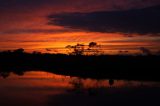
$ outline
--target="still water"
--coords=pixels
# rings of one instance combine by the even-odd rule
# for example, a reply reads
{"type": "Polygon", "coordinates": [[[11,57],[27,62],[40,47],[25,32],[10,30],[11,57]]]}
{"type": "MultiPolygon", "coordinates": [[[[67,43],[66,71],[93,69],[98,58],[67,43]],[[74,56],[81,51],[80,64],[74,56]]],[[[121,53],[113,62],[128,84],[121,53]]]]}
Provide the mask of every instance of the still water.
{"type": "Polygon", "coordinates": [[[0,106],[36,106],[34,105],[41,106],[104,106],[108,105],[113,106],[119,105],[128,106],[160,106],[160,82],[153,82],[133,81],[105,79],[101,80],[91,79],[86,79],[75,77],[74,77],[59,75],[42,71],[29,71],[24,73],[24,75],[17,75],[13,73],[9,73],[11,74],[6,78],[0,77],[0,106]]]}

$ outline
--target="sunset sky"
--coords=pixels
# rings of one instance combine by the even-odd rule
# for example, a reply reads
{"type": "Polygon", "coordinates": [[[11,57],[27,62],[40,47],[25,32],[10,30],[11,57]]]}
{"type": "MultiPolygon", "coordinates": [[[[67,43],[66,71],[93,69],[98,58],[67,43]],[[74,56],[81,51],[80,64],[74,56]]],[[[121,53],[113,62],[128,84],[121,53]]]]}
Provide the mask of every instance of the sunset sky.
{"type": "Polygon", "coordinates": [[[132,53],[136,51],[141,47],[144,47],[152,50],[156,52],[160,50],[160,0],[0,0],[0,51],[12,49],[23,48],[27,51],[33,51],[50,52],[46,50],[48,48],[52,50],[51,52],[55,53],[64,52],[64,47],[67,45],[73,45],[77,43],[82,43],[87,44],[92,41],[97,42],[102,45],[104,50],[109,53],[114,53],[120,50],[126,50],[132,53]]]}

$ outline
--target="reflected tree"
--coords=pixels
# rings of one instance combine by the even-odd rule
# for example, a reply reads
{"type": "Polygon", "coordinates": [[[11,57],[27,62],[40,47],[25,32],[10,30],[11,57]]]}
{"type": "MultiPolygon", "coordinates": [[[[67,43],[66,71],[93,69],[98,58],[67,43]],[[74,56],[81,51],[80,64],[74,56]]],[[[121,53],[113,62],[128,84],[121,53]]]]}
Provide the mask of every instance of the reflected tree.
{"type": "Polygon", "coordinates": [[[75,89],[82,89],[84,86],[82,80],[79,78],[75,78],[77,79],[73,79],[70,83],[73,87],[75,89]]]}
{"type": "Polygon", "coordinates": [[[160,55],[160,50],[158,50],[156,54],[159,55],[160,55]]]}
{"type": "Polygon", "coordinates": [[[22,71],[17,71],[13,72],[13,73],[19,76],[23,76],[24,74],[24,72],[22,71]]]}
{"type": "Polygon", "coordinates": [[[109,84],[111,87],[114,83],[114,80],[112,79],[109,80],[109,84]]]}
{"type": "Polygon", "coordinates": [[[4,79],[8,77],[9,77],[10,73],[8,72],[0,72],[0,76],[4,78],[4,79]]]}

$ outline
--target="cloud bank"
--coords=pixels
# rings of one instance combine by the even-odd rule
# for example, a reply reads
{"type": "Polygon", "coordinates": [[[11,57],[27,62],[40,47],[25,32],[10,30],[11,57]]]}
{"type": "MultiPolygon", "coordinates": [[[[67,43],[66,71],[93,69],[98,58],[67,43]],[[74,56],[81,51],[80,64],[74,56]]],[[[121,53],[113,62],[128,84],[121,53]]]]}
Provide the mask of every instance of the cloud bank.
{"type": "Polygon", "coordinates": [[[113,11],[107,12],[109,11],[92,12],[88,13],[65,13],[49,15],[48,17],[49,21],[48,25],[57,25],[62,26],[67,28],[85,30],[83,31],[100,32],[106,33],[111,32],[131,33],[145,34],[158,35],[159,35],[160,31],[160,6],[153,6],[155,7],[151,7],[142,9],[137,9],[122,11],[113,11]]]}

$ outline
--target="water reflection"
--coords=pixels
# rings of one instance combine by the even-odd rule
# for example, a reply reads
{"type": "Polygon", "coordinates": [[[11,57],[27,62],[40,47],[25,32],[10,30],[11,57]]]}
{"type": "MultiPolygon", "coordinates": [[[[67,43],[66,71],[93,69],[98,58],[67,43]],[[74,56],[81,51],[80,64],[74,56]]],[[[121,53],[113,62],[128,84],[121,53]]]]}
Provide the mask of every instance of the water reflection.
{"type": "MultiPolygon", "coordinates": [[[[51,105],[62,106],[70,105],[69,106],[75,105],[80,105],[80,106],[84,105],[83,102],[87,102],[88,105],[95,105],[102,104],[100,105],[106,104],[104,105],[109,104],[113,102],[113,100],[118,101],[123,101],[124,98],[128,97],[134,99],[136,99],[135,94],[140,98],[144,96],[145,95],[149,95],[149,99],[153,98],[157,99],[160,95],[160,83],[158,82],[148,82],[130,81],[107,79],[103,80],[89,79],[84,79],[76,77],[72,77],[68,76],[58,75],[51,73],[40,71],[29,71],[24,73],[18,73],[14,72],[7,73],[1,72],[0,75],[0,104],[2,104],[2,106],[20,105],[30,106],[34,105],[45,106],[51,105]],[[127,93],[127,96],[122,95],[127,93]],[[109,102],[106,102],[106,99],[108,99],[109,102]],[[79,104],[74,103],[79,102],[79,104]],[[119,100],[116,99],[121,99],[119,100]]],[[[156,102],[157,105],[160,102],[156,102]]]]}

